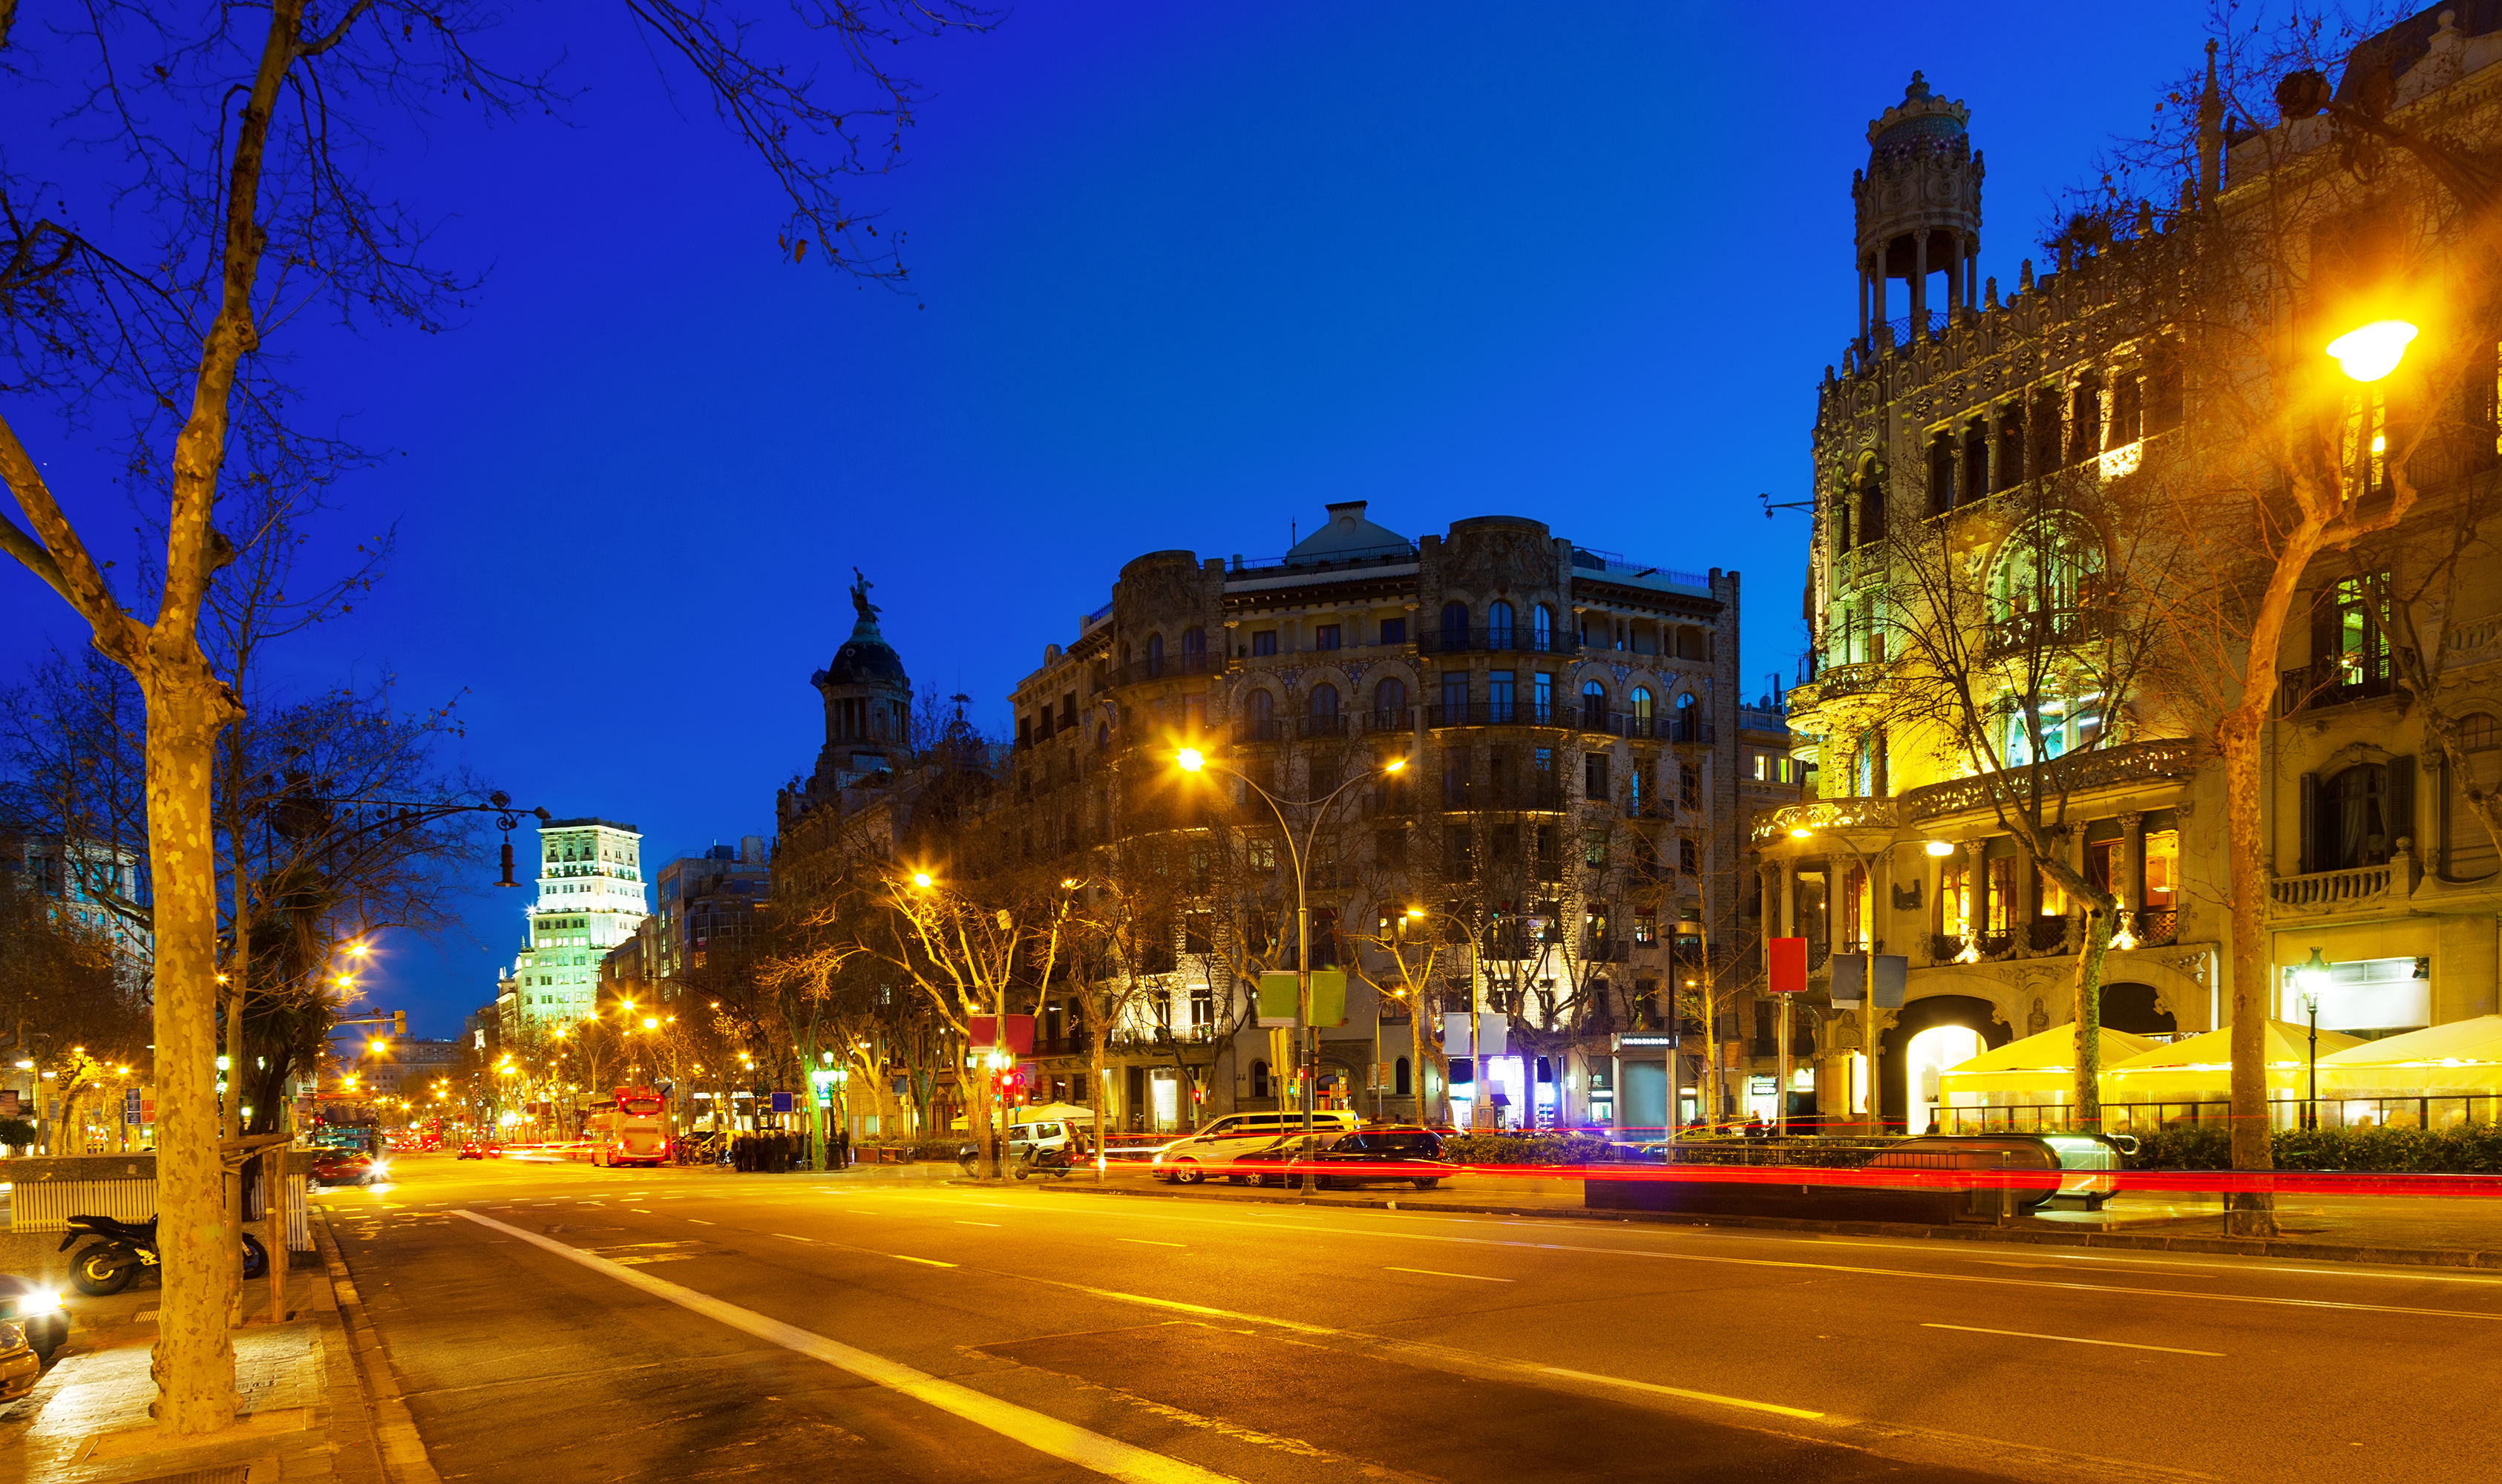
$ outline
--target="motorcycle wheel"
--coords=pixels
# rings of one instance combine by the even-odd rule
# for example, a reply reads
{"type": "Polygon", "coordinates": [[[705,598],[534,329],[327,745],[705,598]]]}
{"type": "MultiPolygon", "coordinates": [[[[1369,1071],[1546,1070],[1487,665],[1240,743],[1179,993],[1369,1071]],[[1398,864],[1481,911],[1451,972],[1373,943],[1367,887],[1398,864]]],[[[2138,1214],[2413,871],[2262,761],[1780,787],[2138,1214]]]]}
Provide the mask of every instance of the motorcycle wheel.
{"type": "Polygon", "coordinates": [[[1009,1172],[1013,1178],[1021,1182],[1027,1179],[1032,1171],[1032,1166],[1030,1161],[1021,1157],[1010,1160],[1009,1172]]]}
{"type": "Polygon", "coordinates": [[[254,1280],[265,1276],[268,1270],[269,1259],[265,1246],[253,1233],[245,1232],[242,1236],[244,1256],[243,1277],[247,1280],[254,1280]]]}
{"type": "Polygon", "coordinates": [[[136,1258],[110,1244],[98,1243],[83,1249],[73,1261],[72,1281],[84,1294],[100,1297],[118,1294],[128,1286],[137,1265],[136,1258]],[[124,1261],[114,1261],[118,1255],[124,1261]]]}

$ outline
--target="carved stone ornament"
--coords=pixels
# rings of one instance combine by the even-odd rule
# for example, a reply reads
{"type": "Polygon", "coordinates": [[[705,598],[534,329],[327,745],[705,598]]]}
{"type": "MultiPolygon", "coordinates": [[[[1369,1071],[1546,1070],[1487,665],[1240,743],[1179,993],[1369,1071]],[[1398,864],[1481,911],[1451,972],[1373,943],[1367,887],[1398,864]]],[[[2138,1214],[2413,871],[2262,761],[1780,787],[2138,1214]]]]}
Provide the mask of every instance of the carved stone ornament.
{"type": "Polygon", "coordinates": [[[2043,996],[2035,995],[2032,1001],[2032,1008],[2027,1021],[2028,1034],[2041,1034],[2048,1029],[2049,1019],[2043,996]]]}

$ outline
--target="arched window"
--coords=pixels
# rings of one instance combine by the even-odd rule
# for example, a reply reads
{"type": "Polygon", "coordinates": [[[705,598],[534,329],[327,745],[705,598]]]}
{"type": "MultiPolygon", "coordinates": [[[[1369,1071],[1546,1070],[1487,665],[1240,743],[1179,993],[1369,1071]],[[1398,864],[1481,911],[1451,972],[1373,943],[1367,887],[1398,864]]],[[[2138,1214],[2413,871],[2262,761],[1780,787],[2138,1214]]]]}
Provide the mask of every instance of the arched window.
{"type": "Polygon", "coordinates": [[[2097,601],[2103,568],[2102,544],[2090,524],[2074,516],[2050,516],[2028,525],[2006,540],[1991,567],[1988,588],[1990,619],[2001,630],[1996,636],[2001,645],[2016,646],[2031,643],[2067,643],[2083,637],[2078,614],[2097,601]]]}
{"type": "Polygon", "coordinates": [[[1181,645],[1185,673],[1202,673],[1205,668],[1206,639],[1202,627],[1193,626],[1184,630],[1181,636],[1181,645]]]}
{"type": "Polygon", "coordinates": [[[1553,651],[1554,613],[1550,605],[1538,604],[1533,609],[1533,649],[1538,652],[1549,652],[1553,651]]]}
{"type": "Polygon", "coordinates": [[[1465,603],[1451,602],[1443,606],[1440,623],[1441,648],[1444,652],[1462,652],[1469,648],[1469,611],[1465,603]]]}
{"type": "Polygon", "coordinates": [[[1394,1069],[1394,1096],[1412,1096],[1412,1071],[1409,1058],[1402,1057],[1396,1060],[1394,1069]]]}
{"type": "Polygon", "coordinates": [[[1250,1063],[1249,1071],[1250,1089],[1249,1096],[1257,1097],[1267,1097],[1270,1096],[1269,1064],[1266,1060],[1255,1059],[1250,1063]]]}
{"type": "Polygon", "coordinates": [[[1583,727],[1599,731],[1606,729],[1607,699],[1604,684],[1593,679],[1585,684],[1582,693],[1583,727]]]}
{"type": "Polygon", "coordinates": [[[1695,695],[1689,691],[1676,696],[1674,740],[1680,742],[1698,742],[1703,740],[1700,730],[1699,710],[1695,695]]]}
{"type": "Polygon", "coordinates": [[[1335,732],[1338,720],[1340,695],[1334,684],[1323,683],[1314,687],[1309,695],[1308,709],[1315,733],[1335,732]]]}
{"type": "Polygon", "coordinates": [[[1110,739],[1108,723],[1099,723],[1098,728],[1097,745],[1099,749],[1108,748],[1110,739]]]}
{"type": "Polygon", "coordinates": [[[1647,688],[1637,686],[1631,692],[1629,697],[1634,725],[1638,735],[1649,735],[1653,714],[1653,697],[1647,688]]]}
{"type": "Polygon", "coordinates": [[[1270,741],[1276,738],[1275,698],[1273,692],[1264,689],[1255,689],[1248,695],[1245,707],[1247,741],[1270,741]]]}
{"type": "Polygon", "coordinates": [[[1514,611],[1508,602],[1497,601],[1489,607],[1488,650],[1506,651],[1512,648],[1514,611]]]}
{"type": "MultiPolygon", "coordinates": [[[[2446,769],[2441,875],[2452,881],[2478,881],[2491,876],[2502,867],[2502,854],[2466,798],[2468,780],[2458,769],[2446,769]]],[[[2491,714],[2472,713],[2459,718],[2454,726],[2461,746],[2468,754],[2475,786],[2488,794],[2502,788],[2502,730],[2491,714]]]]}
{"type": "Polygon", "coordinates": [[[1381,680],[1375,687],[1372,726],[1377,730],[1397,730],[1406,726],[1407,692],[1403,681],[1396,677],[1381,680]]]}
{"type": "Polygon", "coordinates": [[[1149,635],[1146,648],[1146,673],[1148,678],[1156,678],[1163,673],[1165,651],[1162,635],[1158,633],[1149,635]]]}

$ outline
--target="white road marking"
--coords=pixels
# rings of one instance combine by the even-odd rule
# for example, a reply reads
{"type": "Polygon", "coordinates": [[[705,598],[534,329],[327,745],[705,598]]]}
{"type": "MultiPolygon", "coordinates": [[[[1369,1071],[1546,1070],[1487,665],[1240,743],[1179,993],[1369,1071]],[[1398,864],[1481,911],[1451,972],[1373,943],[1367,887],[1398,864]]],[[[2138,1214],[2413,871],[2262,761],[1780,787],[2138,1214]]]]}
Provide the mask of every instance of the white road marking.
{"type": "Polygon", "coordinates": [[[655,1214],[648,1209],[638,1208],[628,1208],[633,1214],[655,1214]]]}
{"type": "Polygon", "coordinates": [[[2182,1348],[2017,1332],[1938,1323],[1922,1323],[1924,1328],[2120,1348],[2127,1348],[2215,1358],[2225,1358],[2224,1353],[2182,1348]]]}
{"type": "Polygon", "coordinates": [[[1449,1278],[1505,1283],[1512,1283],[1515,1279],[1448,1272],[1444,1271],[1397,1266],[1385,1266],[1385,1270],[1449,1278]]]}
{"type": "Polygon", "coordinates": [[[716,1223],[694,1218],[688,1218],[690,1224],[706,1225],[716,1225],[716,1223]]]}
{"type": "Polygon", "coordinates": [[[1805,1420],[1818,1420],[1827,1415],[1822,1412],[1784,1406],[1776,1404],[1554,1366],[1542,1366],[1543,1373],[1583,1381],[1620,1387],[1805,1420]]]}
{"type": "Polygon", "coordinates": [[[812,1239],[786,1233],[772,1232],[774,1236],[806,1244],[814,1244],[812,1239]]]}
{"type": "Polygon", "coordinates": [[[957,1219],[954,1224],[998,1229],[1002,1228],[1000,1223],[985,1222],[957,1219]]]}
{"type": "Polygon", "coordinates": [[[1186,1245],[1181,1243],[1126,1237],[1122,1237],[1115,1240],[1123,1242],[1182,1248],[1186,1245]]]}
{"type": "Polygon", "coordinates": [[[952,1268],[961,1265],[954,1263],[940,1261],[901,1254],[890,1254],[895,1258],[905,1262],[939,1267],[952,1268]]]}
{"type": "Polygon", "coordinates": [[[898,1392],[1045,1453],[1113,1478],[1143,1484],[1234,1484],[1222,1474],[1126,1443],[855,1348],[687,1288],[464,1209],[461,1216],[609,1275],[628,1285],[736,1329],[898,1392]]]}

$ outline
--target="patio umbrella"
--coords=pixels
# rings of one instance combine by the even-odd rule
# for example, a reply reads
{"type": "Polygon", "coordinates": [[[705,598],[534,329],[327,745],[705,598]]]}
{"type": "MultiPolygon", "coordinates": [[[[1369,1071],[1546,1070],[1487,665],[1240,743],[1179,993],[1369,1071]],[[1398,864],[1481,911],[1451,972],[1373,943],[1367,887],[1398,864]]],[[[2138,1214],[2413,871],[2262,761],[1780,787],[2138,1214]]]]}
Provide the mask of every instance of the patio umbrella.
{"type": "Polygon", "coordinates": [[[2332,1056],[2324,1053],[2318,1062],[2319,1093],[2323,1098],[2502,1096],[2502,1015],[2487,1015],[2349,1046],[2332,1056]]]}
{"type": "MultiPolygon", "coordinates": [[[[2002,1105],[2066,1101],[2074,1091],[2075,1029],[2071,1023],[1985,1052],[1940,1074],[1940,1094],[1952,1105],[1993,1104],[2002,1105]]],[[[2150,1038],[2099,1027],[2100,1063],[2106,1067],[2157,1048],[2150,1038]]]]}
{"type": "MultiPolygon", "coordinates": [[[[2103,1082],[2103,1100],[2112,1103],[2223,1100],[2231,1091],[2231,1027],[2225,1027],[2152,1050],[2106,1067],[2103,1082]]],[[[2266,1081],[2271,1094],[2299,1095],[2304,1091],[2310,1052],[2307,1027],[2270,1019],[2264,1029],[2266,1081]]],[[[2323,1085],[2330,1052],[2360,1045],[2358,1037],[2322,1029],[2317,1033],[2323,1085]]]]}

